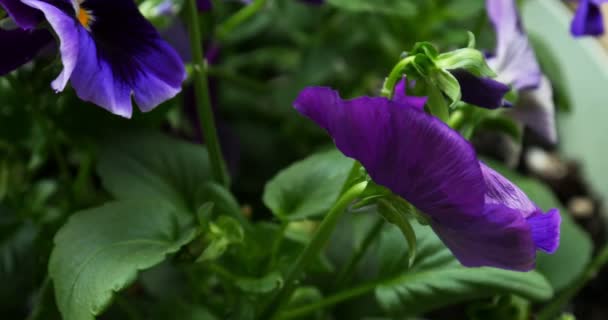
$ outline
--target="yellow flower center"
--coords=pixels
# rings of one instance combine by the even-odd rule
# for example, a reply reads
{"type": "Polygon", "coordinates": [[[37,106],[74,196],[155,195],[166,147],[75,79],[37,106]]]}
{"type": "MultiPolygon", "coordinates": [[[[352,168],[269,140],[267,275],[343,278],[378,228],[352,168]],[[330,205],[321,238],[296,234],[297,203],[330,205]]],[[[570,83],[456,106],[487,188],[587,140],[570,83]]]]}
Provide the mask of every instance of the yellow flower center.
{"type": "Polygon", "coordinates": [[[77,17],[79,21],[85,28],[85,29],[90,30],[90,25],[94,20],[94,19],[90,11],[82,8],[83,7],[79,7],[77,17]]]}

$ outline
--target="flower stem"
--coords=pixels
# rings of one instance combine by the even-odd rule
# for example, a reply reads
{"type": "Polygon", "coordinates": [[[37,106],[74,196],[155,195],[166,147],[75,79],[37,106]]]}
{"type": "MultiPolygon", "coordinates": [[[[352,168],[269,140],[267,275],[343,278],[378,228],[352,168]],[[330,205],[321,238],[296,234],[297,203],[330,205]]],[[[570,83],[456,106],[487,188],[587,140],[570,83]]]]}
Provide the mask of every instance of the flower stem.
{"type": "Polygon", "coordinates": [[[384,278],[379,280],[370,282],[340,292],[315,303],[292,309],[287,310],[278,315],[276,319],[283,320],[296,318],[300,318],[323,308],[335,305],[341,302],[349,300],[373,291],[377,286],[385,282],[384,278]]]}
{"type": "Polygon", "coordinates": [[[574,297],[587,283],[595,277],[606,263],[608,263],[608,245],[605,245],[598,254],[591,262],[580,276],[568,287],[558,294],[558,295],[552,302],[547,305],[538,313],[537,318],[539,320],[547,320],[554,319],[561,311],[564,305],[574,297]]]}
{"type": "Polygon", "coordinates": [[[365,254],[375,238],[379,235],[384,225],[385,220],[381,216],[368,232],[366,236],[361,244],[356,251],[351,257],[338,274],[334,283],[334,287],[339,288],[346,281],[351,277],[356,267],[365,254]]]}
{"type": "Polygon", "coordinates": [[[395,85],[403,78],[404,72],[406,67],[414,60],[414,56],[410,56],[401,60],[394,66],[389,75],[386,79],[384,83],[383,87],[381,91],[381,95],[387,98],[392,99],[394,92],[395,85]]]}
{"type": "Polygon", "coordinates": [[[224,39],[237,27],[254,15],[263,8],[267,0],[255,0],[250,4],[245,6],[234,14],[218,27],[217,35],[220,40],[224,39]]]}
{"type": "Polygon", "coordinates": [[[211,106],[209,95],[207,78],[205,73],[204,60],[201,31],[196,0],[188,0],[188,8],[190,41],[193,59],[193,74],[196,97],[197,108],[203,135],[208,149],[213,178],[219,183],[225,186],[229,186],[229,181],[224,160],[218,138],[213,112],[211,106]]]}
{"type": "Polygon", "coordinates": [[[296,286],[296,281],[300,278],[301,274],[317,257],[327,242],[340,217],[341,217],[348,205],[364,191],[367,185],[367,180],[356,184],[343,193],[324,218],[312,239],[298,256],[295,262],[288,271],[285,277],[285,284],[283,288],[268,300],[267,304],[262,309],[259,319],[273,319],[273,316],[278,313],[294,291],[296,286]]]}

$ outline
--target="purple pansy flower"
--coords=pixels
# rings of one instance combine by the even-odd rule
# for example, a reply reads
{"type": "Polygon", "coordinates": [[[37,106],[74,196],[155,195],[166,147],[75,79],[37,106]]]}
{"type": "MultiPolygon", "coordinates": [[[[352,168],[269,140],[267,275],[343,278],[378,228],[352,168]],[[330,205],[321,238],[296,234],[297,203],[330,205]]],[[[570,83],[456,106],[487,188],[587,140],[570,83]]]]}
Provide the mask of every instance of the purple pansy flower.
{"type": "Polygon", "coordinates": [[[526,271],[534,268],[536,249],[552,253],[558,247],[560,218],[558,211],[554,209],[544,214],[519,188],[479,161],[471,145],[454,130],[436,118],[422,111],[423,99],[397,95],[395,101],[377,97],[362,97],[350,100],[343,100],[336,91],[329,88],[314,87],[303,90],[295,102],[296,109],[328,131],[337,146],[344,154],[357,160],[362,164],[375,182],[388,188],[394,193],[404,198],[430,217],[432,227],[460,262],[467,267],[490,266],[514,270],[526,271]]]}
{"type": "Polygon", "coordinates": [[[487,0],[486,4],[488,15],[496,30],[497,44],[494,56],[488,59],[488,64],[498,75],[498,80],[511,85],[519,92],[519,98],[515,107],[508,113],[552,144],[558,140],[555,126],[554,113],[555,107],[553,102],[551,85],[548,79],[543,75],[527,36],[523,30],[517,8],[514,0],[487,0]]]}
{"type": "Polygon", "coordinates": [[[604,25],[600,5],[607,2],[608,0],[578,0],[578,7],[571,25],[571,31],[572,35],[578,37],[587,35],[596,36],[604,34],[604,25]]]}
{"type": "Polygon", "coordinates": [[[130,117],[132,113],[132,96],[142,112],[148,111],[177,94],[186,75],[182,61],[174,49],[162,40],[156,29],[141,15],[133,0],[0,0],[11,16],[23,28],[32,28],[36,17],[44,17],[58,37],[60,42],[59,48],[64,69],[51,86],[57,91],[63,91],[69,81],[81,99],[92,102],[118,115],[130,117]]]}

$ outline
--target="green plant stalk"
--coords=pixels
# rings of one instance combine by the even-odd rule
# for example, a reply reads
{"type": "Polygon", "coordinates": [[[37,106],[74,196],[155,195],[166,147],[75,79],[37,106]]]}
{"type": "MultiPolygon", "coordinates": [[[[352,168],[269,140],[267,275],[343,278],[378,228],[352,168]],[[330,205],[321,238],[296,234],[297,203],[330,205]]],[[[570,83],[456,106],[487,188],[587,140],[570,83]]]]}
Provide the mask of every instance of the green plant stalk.
{"type": "Polygon", "coordinates": [[[389,75],[384,82],[383,87],[381,91],[381,95],[387,98],[392,99],[394,94],[394,90],[395,86],[403,77],[405,68],[414,60],[414,56],[410,56],[403,59],[396,64],[391,71],[389,75]]]}
{"type": "Polygon", "coordinates": [[[558,296],[554,299],[539,312],[537,316],[537,320],[553,320],[562,310],[563,306],[575,296],[587,283],[589,281],[595,278],[604,265],[608,264],[608,245],[605,245],[598,254],[589,264],[583,273],[568,287],[558,294],[558,296]]]}
{"type": "Polygon", "coordinates": [[[348,289],[328,297],[318,302],[300,307],[284,311],[276,317],[279,320],[284,320],[302,317],[323,308],[335,305],[341,302],[349,300],[373,291],[378,286],[385,282],[383,278],[382,280],[373,281],[353,288],[348,289]]]}
{"type": "Polygon", "coordinates": [[[334,283],[334,287],[337,288],[341,287],[345,281],[347,281],[352,275],[361,259],[362,259],[370,245],[372,244],[374,239],[379,235],[383,227],[385,222],[384,218],[380,217],[376,223],[372,227],[368,232],[363,241],[356,251],[351,257],[338,274],[334,283]]]}
{"type": "Polygon", "coordinates": [[[339,219],[345,211],[348,205],[358,197],[365,189],[367,185],[367,181],[356,183],[342,194],[324,218],[311,240],[300,254],[285,276],[285,284],[283,288],[269,299],[267,301],[258,319],[273,319],[273,316],[279,312],[283,306],[291,296],[296,286],[296,282],[300,277],[305,268],[310,265],[319,254],[329,239],[339,219]]]}
{"type": "Polygon", "coordinates": [[[466,120],[465,113],[461,110],[456,110],[451,114],[448,122],[447,123],[450,127],[456,130],[457,130],[461,129],[464,124],[466,120]]]}
{"type": "Polygon", "coordinates": [[[224,39],[236,28],[243,23],[248,20],[259,11],[263,8],[267,0],[255,0],[250,4],[245,6],[234,14],[218,27],[217,35],[220,40],[224,39]]]}
{"type": "Polygon", "coordinates": [[[53,299],[53,288],[50,284],[50,279],[47,275],[44,280],[37,296],[37,300],[35,305],[30,314],[27,318],[27,320],[42,320],[45,314],[45,309],[47,309],[46,302],[51,299],[53,299]]]}
{"type": "Polygon", "coordinates": [[[207,78],[205,73],[204,58],[201,31],[196,0],[188,0],[188,6],[186,11],[188,11],[189,23],[190,42],[192,50],[193,62],[193,74],[196,98],[197,108],[203,135],[208,149],[213,178],[219,183],[227,187],[230,183],[225,168],[226,168],[218,138],[213,112],[211,106],[209,95],[207,78]]]}

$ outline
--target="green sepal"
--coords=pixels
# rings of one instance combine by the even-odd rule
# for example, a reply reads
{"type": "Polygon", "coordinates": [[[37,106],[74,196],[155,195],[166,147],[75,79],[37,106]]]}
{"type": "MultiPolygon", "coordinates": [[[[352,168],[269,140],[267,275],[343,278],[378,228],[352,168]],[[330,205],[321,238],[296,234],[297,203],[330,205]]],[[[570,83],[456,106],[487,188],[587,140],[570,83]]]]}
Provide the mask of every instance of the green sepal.
{"type": "Polygon", "coordinates": [[[438,68],[448,70],[463,69],[479,77],[495,77],[496,75],[494,71],[488,66],[484,56],[480,51],[472,48],[462,48],[446,53],[440,54],[435,61],[438,68]]]}
{"type": "Polygon", "coordinates": [[[209,224],[208,232],[205,237],[205,240],[209,243],[205,249],[196,260],[196,262],[201,262],[215,260],[222,256],[231,245],[236,244],[241,244],[244,240],[245,235],[241,224],[234,218],[227,216],[220,216],[217,220],[209,224]]]}
{"type": "Polygon", "coordinates": [[[444,122],[449,121],[449,106],[441,90],[433,85],[429,85],[427,91],[428,95],[428,99],[426,104],[429,112],[444,122]]]}
{"type": "Polygon", "coordinates": [[[214,204],[213,202],[206,202],[201,205],[197,210],[197,219],[201,228],[205,229],[213,214],[214,204]]]}
{"type": "Polygon", "coordinates": [[[409,55],[415,55],[422,54],[433,60],[439,56],[439,52],[435,46],[432,43],[428,42],[417,42],[409,53],[409,55]]]}
{"type": "Polygon", "coordinates": [[[461,98],[461,88],[459,83],[457,79],[450,73],[444,70],[438,69],[432,75],[432,80],[433,84],[437,87],[447,96],[450,101],[450,107],[453,107],[461,98]]]}
{"type": "Polygon", "coordinates": [[[378,202],[378,212],[389,222],[397,226],[398,227],[408,243],[409,250],[408,251],[408,265],[412,266],[415,260],[416,254],[416,235],[414,230],[410,223],[408,217],[412,215],[413,208],[410,204],[409,208],[401,205],[396,205],[396,200],[383,199],[378,202]]]}

